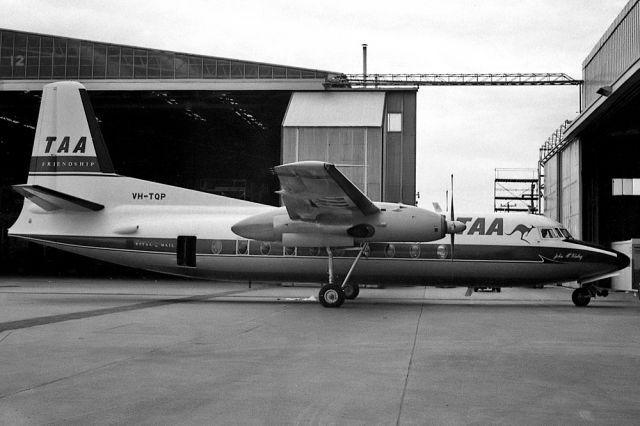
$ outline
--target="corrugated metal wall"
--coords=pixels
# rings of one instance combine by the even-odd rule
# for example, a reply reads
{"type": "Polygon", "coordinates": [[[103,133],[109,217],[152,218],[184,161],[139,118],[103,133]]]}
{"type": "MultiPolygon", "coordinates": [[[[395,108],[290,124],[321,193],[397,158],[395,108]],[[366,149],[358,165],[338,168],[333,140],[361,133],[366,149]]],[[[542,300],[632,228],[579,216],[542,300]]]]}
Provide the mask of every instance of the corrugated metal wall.
{"type": "Polygon", "coordinates": [[[290,103],[287,115],[283,121],[282,144],[282,163],[311,160],[332,162],[369,197],[375,201],[400,202],[411,205],[415,204],[416,174],[416,91],[399,90],[384,92],[384,107],[381,103],[376,126],[361,123],[371,123],[371,113],[361,114],[363,110],[369,110],[376,97],[364,92],[342,92],[338,95],[327,93],[295,94],[290,103]],[[350,106],[345,113],[351,116],[350,125],[341,125],[337,123],[346,122],[343,117],[336,117],[324,110],[331,107],[335,101],[335,108],[350,106]],[[401,128],[398,132],[389,128],[387,120],[390,114],[401,114],[401,128]],[[348,99],[350,93],[354,99],[348,99]]]}
{"type": "Polygon", "coordinates": [[[310,160],[326,161],[336,164],[340,171],[355,184],[369,197],[374,200],[381,200],[381,188],[382,176],[381,172],[382,144],[382,128],[354,127],[284,127],[283,132],[282,159],[283,163],[310,160]]]}
{"type": "Polygon", "coordinates": [[[640,0],[630,0],[622,11],[588,56],[583,63],[583,81],[584,79],[581,110],[584,110],[600,97],[596,92],[600,87],[613,84],[628,69],[640,59],[640,0]]]}
{"type": "Polygon", "coordinates": [[[559,166],[560,176],[560,188],[559,198],[560,210],[560,222],[564,224],[574,237],[579,239],[582,238],[582,222],[580,168],[581,163],[580,152],[580,140],[575,140],[567,146],[565,150],[560,153],[560,162],[559,166]]]}
{"type": "Polygon", "coordinates": [[[411,205],[415,204],[416,181],[416,92],[397,91],[399,92],[388,92],[386,100],[386,116],[391,113],[402,113],[402,132],[389,132],[387,120],[385,120],[384,145],[384,183],[383,200],[393,202],[402,202],[411,205]]]}
{"type": "Polygon", "coordinates": [[[566,147],[566,149],[550,158],[544,166],[545,178],[544,192],[545,202],[544,215],[565,225],[575,238],[582,239],[582,218],[581,167],[581,150],[580,141],[576,139],[566,147]]]}
{"type": "Polygon", "coordinates": [[[548,161],[544,166],[544,189],[545,191],[544,198],[545,203],[544,208],[545,217],[546,216],[554,220],[559,220],[559,207],[558,198],[559,194],[558,185],[558,179],[559,155],[556,154],[548,160],[548,161]]]}

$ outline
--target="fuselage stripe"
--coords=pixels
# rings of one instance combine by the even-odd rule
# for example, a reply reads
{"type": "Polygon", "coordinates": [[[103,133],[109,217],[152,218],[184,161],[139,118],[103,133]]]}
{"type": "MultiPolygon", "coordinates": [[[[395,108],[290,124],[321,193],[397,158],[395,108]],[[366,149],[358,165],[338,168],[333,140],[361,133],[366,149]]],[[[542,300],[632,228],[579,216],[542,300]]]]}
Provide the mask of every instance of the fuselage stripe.
{"type": "MultiPolygon", "coordinates": [[[[577,248],[498,246],[465,244],[455,246],[455,261],[464,262],[535,263],[542,263],[546,259],[558,263],[571,263],[589,261],[594,253],[577,248]]],[[[14,235],[12,236],[37,242],[95,250],[100,250],[169,255],[175,256],[177,248],[176,239],[164,238],[105,237],[98,237],[47,235],[14,235]]],[[[286,248],[278,243],[268,243],[251,240],[227,240],[197,239],[196,255],[205,257],[326,258],[323,248],[286,248]]],[[[450,261],[450,245],[431,243],[371,243],[369,252],[365,254],[365,258],[382,259],[393,261],[450,261]]],[[[334,258],[354,259],[358,251],[334,249],[334,258]]]]}

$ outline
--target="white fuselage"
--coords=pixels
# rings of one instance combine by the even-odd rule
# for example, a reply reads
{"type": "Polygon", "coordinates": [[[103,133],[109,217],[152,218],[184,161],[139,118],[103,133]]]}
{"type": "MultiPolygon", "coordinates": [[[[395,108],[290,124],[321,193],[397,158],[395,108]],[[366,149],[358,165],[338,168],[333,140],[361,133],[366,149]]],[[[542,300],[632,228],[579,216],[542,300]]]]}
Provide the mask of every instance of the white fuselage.
{"type": "MultiPolygon", "coordinates": [[[[205,279],[236,280],[325,282],[327,278],[327,253],[324,247],[284,247],[281,242],[246,240],[233,233],[231,227],[241,220],[277,208],[115,175],[82,176],[82,186],[75,175],[32,176],[29,183],[48,187],[105,205],[104,209],[96,212],[46,211],[26,199],[22,213],[10,231],[10,235],[100,260],[152,271],[205,279]],[[191,238],[195,266],[179,265],[178,242],[180,236],[191,238]]],[[[455,237],[455,257],[451,259],[450,237],[431,242],[372,243],[351,276],[351,282],[392,285],[427,284],[513,286],[579,280],[617,270],[617,252],[585,245],[560,235],[561,224],[542,216],[522,214],[488,214],[484,215],[459,215],[457,219],[467,223],[467,229],[455,237]],[[542,230],[558,229],[544,235],[542,230]]],[[[337,278],[344,277],[359,251],[352,249],[334,249],[334,271],[337,278]]]]}

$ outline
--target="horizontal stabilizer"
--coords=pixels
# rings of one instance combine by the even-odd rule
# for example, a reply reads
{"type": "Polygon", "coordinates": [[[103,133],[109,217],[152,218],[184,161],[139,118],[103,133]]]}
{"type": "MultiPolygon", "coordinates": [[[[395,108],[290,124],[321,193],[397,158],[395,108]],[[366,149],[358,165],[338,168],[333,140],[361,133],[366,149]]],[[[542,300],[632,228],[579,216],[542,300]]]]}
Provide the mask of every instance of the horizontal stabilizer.
{"type": "Polygon", "coordinates": [[[54,190],[38,185],[14,185],[13,189],[38,206],[47,211],[60,210],[79,211],[83,212],[90,211],[98,211],[104,209],[103,205],[54,190]]]}

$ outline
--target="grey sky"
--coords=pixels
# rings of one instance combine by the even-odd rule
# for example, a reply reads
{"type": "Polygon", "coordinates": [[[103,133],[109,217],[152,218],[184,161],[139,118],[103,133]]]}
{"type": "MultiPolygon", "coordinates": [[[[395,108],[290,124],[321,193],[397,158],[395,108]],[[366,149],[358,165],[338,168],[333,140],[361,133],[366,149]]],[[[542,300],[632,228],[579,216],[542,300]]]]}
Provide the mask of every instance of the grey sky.
{"type": "MultiPolygon", "coordinates": [[[[580,79],[582,62],[628,0],[415,1],[354,1],[332,2],[291,1],[112,1],[81,0],[52,1],[0,0],[0,27],[147,47],[353,73],[361,72],[361,43],[369,43],[369,73],[494,72],[564,72],[580,79]]],[[[578,89],[574,86],[562,87],[423,87],[418,94],[418,156],[417,189],[421,193],[420,206],[431,208],[432,199],[443,203],[450,176],[454,172],[456,181],[455,197],[457,212],[493,209],[493,181],[495,168],[536,167],[539,147],[564,120],[574,118],[578,110],[578,89]]]]}

